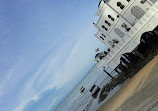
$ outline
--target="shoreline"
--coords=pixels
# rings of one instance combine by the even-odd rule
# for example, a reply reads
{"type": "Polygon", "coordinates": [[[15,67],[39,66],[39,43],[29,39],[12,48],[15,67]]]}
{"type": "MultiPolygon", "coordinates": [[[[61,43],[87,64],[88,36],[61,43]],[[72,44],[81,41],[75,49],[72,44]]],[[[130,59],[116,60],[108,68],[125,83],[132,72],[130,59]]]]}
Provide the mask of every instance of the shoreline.
{"type": "Polygon", "coordinates": [[[153,59],[132,78],[129,81],[126,85],[125,85],[113,96],[102,106],[97,110],[100,111],[128,111],[138,111],[147,104],[154,98],[152,97],[156,97],[158,93],[158,86],[157,88],[158,81],[158,56],[157,56],[153,59]]]}

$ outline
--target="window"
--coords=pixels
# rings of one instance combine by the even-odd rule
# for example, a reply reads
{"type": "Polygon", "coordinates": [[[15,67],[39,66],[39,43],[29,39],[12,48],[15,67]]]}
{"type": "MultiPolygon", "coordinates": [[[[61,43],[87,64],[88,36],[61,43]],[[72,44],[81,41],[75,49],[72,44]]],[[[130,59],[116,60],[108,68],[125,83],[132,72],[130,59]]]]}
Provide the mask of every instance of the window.
{"type": "Polygon", "coordinates": [[[120,5],[120,9],[123,9],[125,6],[124,5],[120,5]]]}
{"type": "Polygon", "coordinates": [[[131,13],[138,19],[140,19],[145,13],[145,11],[138,6],[133,6],[131,9],[131,13]]]}
{"type": "Polygon", "coordinates": [[[111,15],[108,15],[108,18],[111,18],[111,15]]]}
{"type": "Polygon", "coordinates": [[[113,21],[115,20],[111,15],[107,15],[109,16],[107,17],[113,21]]]}
{"type": "Polygon", "coordinates": [[[108,26],[112,26],[111,25],[106,19],[105,22],[108,26]]]}
{"type": "Polygon", "coordinates": [[[120,6],[120,9],[122,9],[126,6],[124,5],[120,2],[116,2],[118,3],[116,4],[119,8],[120,6]]]}
{"type": "Polygon", "coordinates": [[[121,6],[121,2],[117,2],[117,6],[120,7],[121,6]]]}
{"type": "Polygon", "coordinates": [[[105,28],[104,24],[103,26],[102,24],[102,28],[105,28]]]}
{"type": "Polygon", "coordinates": [[[102,28],[107,31],[108,29],[103,25],[102,24],[102,28]]]}
{"type": "Polygon", "coordinates": [[[125,36],[125,32],[124,34],[119,28],[115,28],[114,31],[118,36],[122,38],[123,37],[125,36]]]}
{"type": "Polygon", "coordinates": [[[109,29],[105,28],[103,28],[107,31],[109,29]]]}
{"type": "Polygon", "coordinates": [[[108,22],[109,21],[105,20],[105,23],[108,24],[108,22]]]}
{"type": "Polygon", "coordinates": [[[105,39],[101,36],[99,37],[103,40],[105,39]]]}
{"type": "Polygon", "coordinates": [[[105,39],[107,37],[103,34],[101,35],[104,36],[105,39]]]}
{"type": "Polygon", "coordinates": [[[110,19],[113,21],[116,19],[112,18],[110,19]]]}

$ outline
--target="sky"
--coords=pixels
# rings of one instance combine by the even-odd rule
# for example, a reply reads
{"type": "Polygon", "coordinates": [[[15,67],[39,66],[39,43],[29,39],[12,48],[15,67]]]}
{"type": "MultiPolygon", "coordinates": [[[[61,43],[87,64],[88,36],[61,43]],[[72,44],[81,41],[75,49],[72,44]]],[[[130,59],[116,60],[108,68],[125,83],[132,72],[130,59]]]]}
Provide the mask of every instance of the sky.
{"type": "Polygon", "coordinates": [[[94,59],[95,55],[95,48],[99,47],[100,48],[105,49],[104,45],[95,38],[94,35],[97,31],[93,25],[93,22],[96,22],[98,18],[97,19],[96,13],[99,0],[0,0],[0,69],[0,111],[53,111],[60,103],[86,74],[93,66],[95,63],[94,59]]]}

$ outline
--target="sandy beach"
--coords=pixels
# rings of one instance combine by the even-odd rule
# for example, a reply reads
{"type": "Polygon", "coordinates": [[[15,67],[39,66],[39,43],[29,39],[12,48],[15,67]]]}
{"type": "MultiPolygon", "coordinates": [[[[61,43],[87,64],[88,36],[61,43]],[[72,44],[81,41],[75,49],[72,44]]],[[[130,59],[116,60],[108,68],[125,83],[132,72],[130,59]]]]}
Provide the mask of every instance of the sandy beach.
{"type": "Polygon", "coordinates": [[[97,110],[99,111],[158,111],[156,110],[155,110],[157,106],[157,102],[156,101],[154,105],[149,105],[152,104],[158,97],[158,60],[158,56],[157,56],[151,61],[134,76],[131,79],[128,83],[124,86],[112,97],[101,107],[97,110]],[[150,110],[149,109],[150,106],[150,110]]]}

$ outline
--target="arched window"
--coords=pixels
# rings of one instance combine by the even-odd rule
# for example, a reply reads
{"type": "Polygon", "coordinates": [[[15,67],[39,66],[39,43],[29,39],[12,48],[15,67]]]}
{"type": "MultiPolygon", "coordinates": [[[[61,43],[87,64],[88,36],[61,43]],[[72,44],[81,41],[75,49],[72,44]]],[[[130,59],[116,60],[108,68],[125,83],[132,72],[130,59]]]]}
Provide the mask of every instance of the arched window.
{"type": "Polygon", "coordinates": [[[125,35],[126,34],[119,29],[120,28],[115,28],[114,31],[119,37],[123,38],[125,35]]]}
{"type": "Polygon", "coordinates": [[[131,13],[138,19],[140,19],[145,13],[145,11],[141,8],[138,6],[133,6],[131,9],[131,13]]]}

